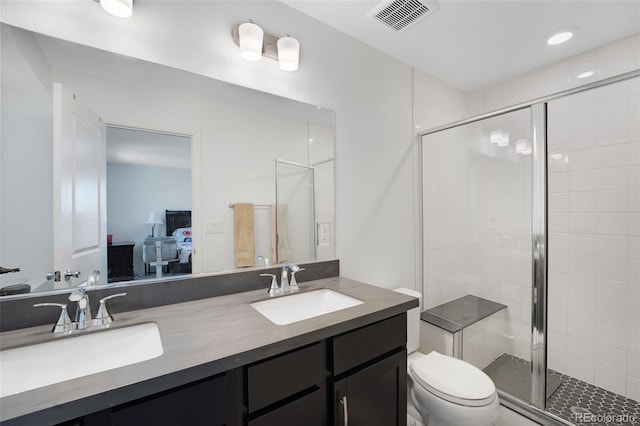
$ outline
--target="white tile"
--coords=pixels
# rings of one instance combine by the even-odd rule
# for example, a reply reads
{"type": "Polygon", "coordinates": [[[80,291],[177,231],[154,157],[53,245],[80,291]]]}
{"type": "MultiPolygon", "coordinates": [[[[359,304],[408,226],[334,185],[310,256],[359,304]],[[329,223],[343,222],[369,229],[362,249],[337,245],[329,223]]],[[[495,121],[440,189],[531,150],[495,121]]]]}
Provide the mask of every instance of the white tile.
{"type": "Polygon", "coordinates": [[[497,426],[537,426],[537,423],[513,411],[502,405],[500,405],[500,416],[498,421],[497,426]]]}
{"type": "Polygon", "coordinates": [[[555,193],[560,192],[565,193],[569,191],[570,187],[569,173],[567,172],[560,173],[549,173],[548,178],[548,191],[551,193],[555,193]]]}
{"type": "Polygon", "coordinates": [[[636,331],[640,331],[640,307],[630,306],[626,306],[627,314],[627,327],[632,330],[636,331]]]}
{"type": "Polygon", "coordinates": [[[591,234],[579,234],[571,233],[569,235],[568,242],[569,254],[587,256],[595,256],[597,253],[597,240],[598,236],[591,234]]]}
{"type": "Polygon", "coordinates": [[[548,356],[548,368],[561,372],[566,372],[566,352],[562,352],[554,350],[552,345],[550,345],[547,356],[548,356]]]}
{"type": "Polygon", "coordinates": [[[588,234],[595,234],[597,230],[597,217],[596,213],[571,213],[569,216],[569,232],[573,233],[588,234]]]}
{"type": "Polygon", "coordinates": [[[570,192],[570,211],[576,213],[589,213],[598,211],[598,202],[599,192],[595,191],[587,191],[583,192],[570,192]]]}
{"type": "Polygon", "coordinates": [[[569,192],[560,192],[558,193],[549,193],[548,196],[549,204],[548,209],[550,213],[556,213],[569,212],[569,192]]]}
{"type": "Polygon", "coordinates": [[[626,167],[617,167],[615,168],[599,169],[597,172],[597,189],[604,190],[627,189],[629,186],[629,169],[626,167]]]}
{"type": "Polygon", "coordinates": [[[620,82],[604,86],[595,89],[596,99],[599,104],[606,101],[614,99],[625,98],[630,95],[630,91],[629,80],[620,82]]]}
{"type": "MultiPolygon", "coordinates": [[[[595,170],[585,170],[581,171],[574,171],[570,172],[570,191],[592,191],[598,189],[598,184],[596,183],[596,179],[598,176],[598,172],[595,170]]],[[[625,176],[624,182],[627,183],[627,177],[625,176]]]]}
{"type": "Polygon", "coordinates": [[[603,367],[623,374],[627,374],[627,353],[628,352],[606,346],[600,345],[596,345],[595,354],[595,361],[596,367],[603,367]]]}
{"type": "Polygon", "coordinates": [[[630,120],[620,120],[604,124],[599,125],[597,129],[597,145],[602,146],[613,145],[625,143],[629,142],[630,126],[630,120]]]}
{"type": "Polygon", "coordinates": [[[631,376],[638,378],[640,378],[640,355],[627,352],[627,373],[631,376]]]}
{"type": "Polygon", "coordinates": [[[568,322],[568,317],[566,313],[563,313],[556,310],[549,310],[548,315],[549,326],[549,330],[556,331],[563,334],[567,334],[568,322]]]}
{"type": "Polygon", "coordinates": [[[620,327],[626,327],[628,319],[627,306],[623,304],[609,302],[601,300],[596,301],[596,314],[595,319],[599,322],[620,327]]]}
{"type": "MultiPolygon", "coordinates": [[[[567,299],[568,301],[568,313],[569,317],[575,317],[588,320],[593,320],[595,317],[595,301],[594,299],[577,296],[573,295],[569,295],[567,299]]],[[[569,320],[569,326],[571,323],[569,320]]]]}
{"type": "MultiPolygon", "coordinates": [[[[550,331],[548,339],[548,348],[561,353],[566,354],[567,350],[567,335],[556,331],[550,331]]],[[[592,340],[595,338],[593,337],[590,339],[592,340]]]]}
{"type": "Polygon", "coordinates": [[[618,212],[623,213],[629,211],[629,195],[628,191],[622,190],[612,190],[608,191],[597,191],[597,212],[618,212]]]}
{"type": "Polygon", "coordinates": [[[628,144],[629,152],[629,160],[628,164],[631,165],[635,165],[640,164],[640,142],[633,142],[628,144]]]}
{"type": "Polygon", "coordinates": [[[568,322],[567,335],[573,337],[579,338],[585,340],[591,341],[595,341],[595,323],[592,319],[588,319],[580,318],[569,315],[568,318],[568,322]]]}
{"type": "Polygon", "coordinates": [[[627,343],[628,347],[628,351],[635,354],[640,354],[640,331],[630,330],[628,330],[627,333],[628,338],[627,343]]]}
{"type": "Polygon", "coordinates": [[[598,103],[597,110],[597,121],[599,127],[605,124],[622,120],[628,120],[629,114],[629,108],[628,97],[624,96],[602,101],[598,103]]]}
{"type": "Polygon", "coordinates": [[[635,377],[627,377],[627,391],[625,395],[628,398],[632,399],[636,401],[640,400],[640,379],[635,377]]]}
{"type": "Polygon", "coordinates": [[[555,253],[551,252],[549,255],[549,265],[548,267],[550,272],[563,273],[569,273],[569,259],[567,253],[555,253]]]}
{"type": "Polygon", "coordinates": [[[597,279],[593,277],[582,276],[573,274],[569,275],[568,294],[576,295],[589,298],[596,298],[596,287],[597,279]]]}
{"type": "Polygon", "coordinates": [[[595,363],[595,344],[594,342],[570,336],[567,336],[567,353],[568,357],[575,358],[592,364],[595,363]]]}
{"type": "Polygon", "coordinates": [[[611,347],[616,349],[623,350],[627,350],[627,337],[626,328],[618,327],[601,323],[596,323],[596,340],[599,344],[611,347]]]}
{"type": "MultiPolygon", "coordinates": [[[[598,70],[599,78],[607,78],[630,71],[630,54],[631,42],[629,37],[601,47],[597,50],[598,54],[598,70]]],[[[619,84],[613,85],[618,86],[619,84]]]]}
{"type": "Polygon", "coordinates": [[[564,172],[569,171],[569,155],[568,151],[557,151],[551,152],[548,156],[548,161],[547,165],[549,173],[564,172]]]}
{"type": "Polygon", "coordinates": [[[625,394],[627,385],[626,375],[606,368],[600,367],[596,364],[595,369],[595,374],[594,381],[595,385],[618,394],[625,394]]]}
{"type": "Polygon", "coordinates": [[[555,233],[551,232],[549,235],[548,246],[550,252],[561,253],[569,253],[569,233],[555,233]]]}
{"type": "Polygon", "coordinates": [[[570,151],[569,155],[570,165],[570,170],[574,171],[579,170],[583,170],[596,168],[598,165],[598,152],[596,148],[592,148],[590,149],[574,150],[570,151]]]}
{"type": "Polygon", "coordinates": [[[604,279],[599,279],[596,283],[596,296],[598,300],[615,303],[624,304],[628,304],[627,295],[628,297],[628,292],[627,283],[623,281],[616,281],[604,279]]]}
{"type": "Polygon", "coordinates": [[[590,277],[597,277],[597,258],[594,256],[587,256],[570,254],[568,257],[569,265],[569,273],[572,275],[576,275],[590,277]]]}
{"type": "Polygon", "coordinates": [[[629,232],[629,213],[597,213],[597,230],[598,234],[619,235],[627,235],[629,232]]]}
{"type": "Polygon", "coordinates": [[[597,246],[597,251],[599,256],[619,258],[628,258],[629,254],[629,238],[625,236],[598,235],[597,246]]]}
{"type": "Polygon", "coordinates": [[[640,213],[629,213],[628,227],[628,231],[629,235],[640,235],[640,213]]]}
{"type": "Polygon", "coordinates": [[[550,311],[565,314],[567,313],[567,297],[566,293],[559,293],[551,291],[550,290],[548,300],[548,306],[550,311]]]}
{"type": "Polygon", "coordinates": [[[567,374],[580,380],[585,381],[589,383],[593,383],[594,379],[594,364],[582,360],[574,357],[567,356],[567,374]]]}
{"type": "Polygon", "coordinates": [[[632,259],[640,260],[640,237],[634,236],[630,237],[628,237],[629,241],[629,258],[632,259]]]}
{"type": "Polygon", "coordinates": [[[607,146],[602,146],[597,149],[598,161],[598,167],[603,168],[625,166],[629,165],[629,145],[624,143],[622,144],[607,146]]]}
{"type": "Polygon", "coordinates": [[[628,206],[629,212],[640,212],[640,189],[630,189],[629,192],[628,206]]]}
{"type": "Polygon", "coordinates": [[[630,259],[628,263],[627,274],[627,278],[630,283],[633,283],[640,284],[640,261],[632,259],[630,259]]]}
{"type": "Polygon", "coordinates": [[[592,126],[588,127],[580,127],[576,128],[572,127],[570,131],[570,149],[577,150],[595,147],[598,145],[598,131],[592,121],[592,126]]]}
{"type": "Polygon", "coordinates": [[[628,176],[629,178],[628,183],[628,187],[633,189],[634,188],[640,188],[640,166],[636,165],[637,166],[630,166],[628,169],[628,176]]]}

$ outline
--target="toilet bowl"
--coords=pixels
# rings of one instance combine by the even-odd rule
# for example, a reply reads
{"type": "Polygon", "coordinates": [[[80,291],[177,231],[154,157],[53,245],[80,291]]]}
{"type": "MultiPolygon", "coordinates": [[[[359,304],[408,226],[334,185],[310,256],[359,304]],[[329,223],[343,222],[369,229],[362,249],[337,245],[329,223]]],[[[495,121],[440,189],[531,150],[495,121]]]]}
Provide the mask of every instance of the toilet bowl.
{"type": "MultiPolygon", "coordinates": [[[[499,399],[493,382],[486,374],[476,367],[464,361],[434,351],[426,355],[417,351],[419,343],[420,308],[413,308],[407,312],[407,351],[409,355],[407,360],[408,386],[408,425],[449,426],[492,426],[496,424],[499,414],[499,399]]],[[[395,291],[419,298],[420,294],[412,290],[402,288],[395,291]]]]}

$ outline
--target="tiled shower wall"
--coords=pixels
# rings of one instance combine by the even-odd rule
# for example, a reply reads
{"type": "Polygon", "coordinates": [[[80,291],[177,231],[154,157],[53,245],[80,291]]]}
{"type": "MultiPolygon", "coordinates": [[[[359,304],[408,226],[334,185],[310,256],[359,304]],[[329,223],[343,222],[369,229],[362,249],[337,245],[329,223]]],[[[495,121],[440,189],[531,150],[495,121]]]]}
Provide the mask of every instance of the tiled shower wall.
{"type": "MultiPolygon", "coordinates": [[[[550,264],[549,363],[550,367],[635,399],[640,400],[640,260],[638,256],[640,217],[637,207],[639,195],[638,174],[638,95],[634,83],[629,85],[627,112],[621,105],[625,102],[604,99],[616,95],[613,87],[608,96],[605,90],[590,105],[584,97],[570,102],[588,107],[580,113],[576,112],[568,131],[592,146],[575,145],[567,157],[558,157],[558,151],[550,152],[550,200],[550,264]],[[625,143],[619,138],[625,116],[628,126],[628,138],[625,143]],[[626,166],[615,163],[626,153],[626,166]],[[619,189],[626,175],[628,187],[619,189]],[[592,226],[592,232],[578,232],[588,226],[592,226]],[[605,146],[602,138],[609,138],[610,144],[605,146]],[[626,205],[629,211],[616,211],[626,205]]],[[[531,239],[529,230],[500,229],[483,230],[477,226],[482,219],[473,215],[467,219],[453,208],[445,209],[438,204],[445,199],[450,207],[471,208],[469,188],[456,188],[450,173],[471,161],[468,153],[454,161],[444,139],[434,153],[423,149],[424,222],[424,304],[428,308],[468,293],[486,297],[510,306],[504,320],[489,323],[487,332],[505,352],[528,359],[530,327],[530,255],[531,239]],[[445,182],[427,183],[428,171],[435,166],[445,182]],[[518,255],[524,264],[514,265],[518,255]],[[452,169],[446,165],[458,162],[452,169]]],[[[633,36],[466,96],[467,113],[447,118],[451,121],[490,111],[640,68],[640,34],[633,36]],[[595,76],[578,80],[577,74],[592,68],[595,76]]],[[[421,106],[422,87],[416,86],[416,111],[421,106]]],[[[448,142],[453,143],[467,136],[451,134],[448,142]]],[[[508,201],[508,193],[498,200],[495,208],[508,201]]],[[[471,172],[463,172],[458,179],[468,179],[471,172]]],[[[551,114],[563,107],[551,104],[551,114]]]]}
{"type": "MultiPolygon", "coordinates": [[[[550,249],[549,304],[549,367],[636,400],[640,400],[640,179],[638,169],[640,162],[640,101],[637,80],[551,102],[549,114],[549,203],[550,249]]],[[[489,89],[468,95],[468,115],[478,114],[640,68],[640,34],[527,74],[489,89]],[[596,72],[591,78],[578,79],[576,75],[589,69],[596,72]]],[[[525,322],[527,313],[523,309],[530,294],[523,290],[521,297],[519,321],[505,292],[498,301],[509,305],[509,330],[518,330],[525,322]]]]}
{"type": "Polygon", "coordinates": [[[640,77],[550,102],[548,115],[549,183],[549,308],[549,366],[553,369],[636,400],[640,399],[640,128],[640,77]]]}

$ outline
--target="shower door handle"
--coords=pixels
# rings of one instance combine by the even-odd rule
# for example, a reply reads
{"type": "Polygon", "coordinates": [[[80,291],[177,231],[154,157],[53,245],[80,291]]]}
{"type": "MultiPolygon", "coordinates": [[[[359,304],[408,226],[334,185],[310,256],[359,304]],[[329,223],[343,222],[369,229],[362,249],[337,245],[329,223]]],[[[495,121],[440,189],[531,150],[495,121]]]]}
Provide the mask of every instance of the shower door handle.
{"type": "Polygon", "coordinates": [[[345,395],[339,401],[342,406],[343,416],[343,426],[348,426],[349,422],[348,421],[348,409],[347,396],[345,395]]]}

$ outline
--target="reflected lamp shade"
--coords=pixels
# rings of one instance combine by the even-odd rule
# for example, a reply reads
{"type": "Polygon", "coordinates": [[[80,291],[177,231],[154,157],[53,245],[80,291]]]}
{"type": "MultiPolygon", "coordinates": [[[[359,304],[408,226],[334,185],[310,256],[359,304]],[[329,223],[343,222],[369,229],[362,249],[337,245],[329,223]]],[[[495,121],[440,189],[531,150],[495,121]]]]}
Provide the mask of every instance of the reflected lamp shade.
{"type": "Polygon", "coordinates": [[[100,4],[105,11],[114,16],[123,18],[127,18],[132,16],[132,6],[133,0],[100,0],[100,4]]]}
{"type": "Polygon", "coordinates": [[[151,236],[155,238],[155,226],[159,224],[164,224],[164,220],[159,212],[153,211],[149,214],[148,220],[147,218],[146,224],[151,224],[152,226],[152,232],[151,236]]]}
{"type": "Polygon", "coordinates": [[[285,71],[295,71],[298,69],[300,44],[297,39],[289,36],[286,36],[278,39],[277,44],[279,67],[285,71]]]}
{"type": "Polygon", "coordinates": [[[241,56],[247,60],[254,61],[258,61],[261,59],[262,55],[264,32],[261,27],[253,23],[250,22],[241,24],[238,28],[238,33],[241,56]]]}

